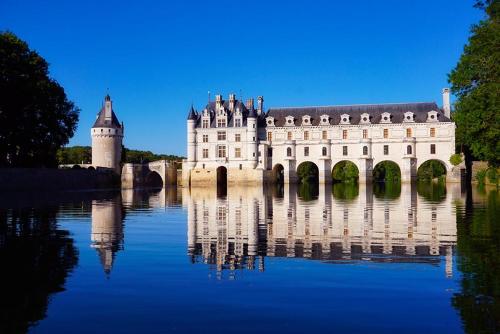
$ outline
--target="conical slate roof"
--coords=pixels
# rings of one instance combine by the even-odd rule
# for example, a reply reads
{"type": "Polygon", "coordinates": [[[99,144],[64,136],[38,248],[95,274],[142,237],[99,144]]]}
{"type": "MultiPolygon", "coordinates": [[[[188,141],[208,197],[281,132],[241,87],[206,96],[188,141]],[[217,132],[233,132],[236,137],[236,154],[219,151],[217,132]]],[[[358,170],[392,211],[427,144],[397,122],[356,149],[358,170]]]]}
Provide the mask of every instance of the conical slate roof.
{"type": "Polygon", "coordinates": [[[191,106],[191,108],[188,114],[188,115],[187,119],[190,120],[195,120],[197,119],[197,115],[196,111],[195,111],[193,106],[191,106]]]}

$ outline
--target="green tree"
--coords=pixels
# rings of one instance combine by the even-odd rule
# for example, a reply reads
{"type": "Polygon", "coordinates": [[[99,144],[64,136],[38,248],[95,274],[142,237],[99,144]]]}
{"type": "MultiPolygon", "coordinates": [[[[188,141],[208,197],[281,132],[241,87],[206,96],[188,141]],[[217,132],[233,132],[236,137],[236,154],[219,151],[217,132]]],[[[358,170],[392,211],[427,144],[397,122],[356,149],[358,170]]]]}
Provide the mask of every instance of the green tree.
{"type": "Polygon", "coordinates": [[[319,174],[318,168],[314,163],[306,161],[300,164],[297,169],[297,175],[301,183],[313,183],[318,182],[318,178],[319,174]]]}
{"type": "Polygon", "coordinates": [[[398,165],[391,161],[382,161],[376,165],[373,171],[373,175],[374,181],[379,182],[399,182],[401,179],[401,173],[398,165]]]}
{"type": "Polygon", "coordinates": [[[53,79],[49,77],[48,63],[35,51],[31,50],[26,43],[10,32],[2,32],[0,36],[0,167],[18,167],[57,166],[56,152],[59,148],[66,144],[73,135],[76,128],[79,116],[79,110],[72,102],[68,100],[63,88],[53,79]]]}
{"type": "Polygon", "coordinates": [[[355,164],[349,161],[341,161],[335,165],[332,171],[332,177],[335,182],[340,182],[353,183],[357,182],[359,177],[359,173],[358,169],[355,164]]]}
{"type": "Polygon", "coordinates": [[[468,146],[475,158],[487,161],[493,166],[500,166],[500,48],[500,24],[499,19],[500,1],[496,0],[477,1],[476,6],[485,11],[485,18],[471,28],[471,35],[458,63],[448,76],[452,91],[457,97],[453,118],[457,125],[457,141],[461,144],[468,146]]]}
{"type": "Polygon", "coordinates": [[[436,178],[441,178],[442,176],[446,176],[446,169],[444,165],[440,162],[436,160],[428,160],[422,164],[419,168],[417,172],[417,179],[420,181],[430,181],[436,178]]]}

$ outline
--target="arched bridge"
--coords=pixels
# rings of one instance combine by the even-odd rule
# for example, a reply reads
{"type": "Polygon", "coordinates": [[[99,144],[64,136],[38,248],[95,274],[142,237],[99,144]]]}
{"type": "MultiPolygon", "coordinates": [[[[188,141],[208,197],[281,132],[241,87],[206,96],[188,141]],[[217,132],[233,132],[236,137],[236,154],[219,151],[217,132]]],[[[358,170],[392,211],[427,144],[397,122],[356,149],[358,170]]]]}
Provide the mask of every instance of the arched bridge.
{"type": "Polygon", "coordinates": [[[169,185],[177,185],[177,168],[175,162],[164,160],[159,160],[154,162],[139,164],[129,163],[123,164],[121,178],[122,188],[126,188],[128,189],[142,187],[166,187],[169,185]]]}

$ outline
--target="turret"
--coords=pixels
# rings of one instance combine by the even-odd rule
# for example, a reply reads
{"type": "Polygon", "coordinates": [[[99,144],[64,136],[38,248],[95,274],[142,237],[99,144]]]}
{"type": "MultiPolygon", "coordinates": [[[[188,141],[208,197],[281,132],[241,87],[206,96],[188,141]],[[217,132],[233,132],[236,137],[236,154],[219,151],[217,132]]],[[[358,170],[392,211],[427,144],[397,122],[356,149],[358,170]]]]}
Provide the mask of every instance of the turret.
{"type": "Polygon", "coordinates": [[[257,165],[258,156],[257,158],[257,114],[254,108],[250,108],[247,117],[247,157],[249,164],[251,168],[255,168],[257,165]]]}
{"type": "Polygon", "coordinates": [[[91,130],[92,146],[92,166],[97,167],[113,169],[117,174],[121,174],[121,154],[124,131],[123,122],[121,125],[112,109],[112,101],[109,95],[106,95],[103,106],[97,115],[96,120],[91,130]]]}
{"type": "Polygon", "coordinates": [[[197,112],[195,111],[192,105],[188,113],[187,122],[187,136],[188,142],[187,161],[190,168],[193,168],[196,162],[196,134],[195,129],[198,116],[197,112]]]}

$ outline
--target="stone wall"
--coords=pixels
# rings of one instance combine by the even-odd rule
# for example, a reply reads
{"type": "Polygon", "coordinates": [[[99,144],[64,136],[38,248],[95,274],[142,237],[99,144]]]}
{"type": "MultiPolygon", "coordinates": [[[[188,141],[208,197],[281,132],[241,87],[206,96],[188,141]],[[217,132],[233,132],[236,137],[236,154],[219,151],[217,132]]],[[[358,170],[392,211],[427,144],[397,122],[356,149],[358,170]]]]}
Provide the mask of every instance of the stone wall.
{"type": "Polygon", "coordinates": [[[37,190],[83,190],[120,188],[120,179],[118,175],[108,170],[69,169],[26,168],[6,168],[0,170],[0,191],[37,190]]]}

